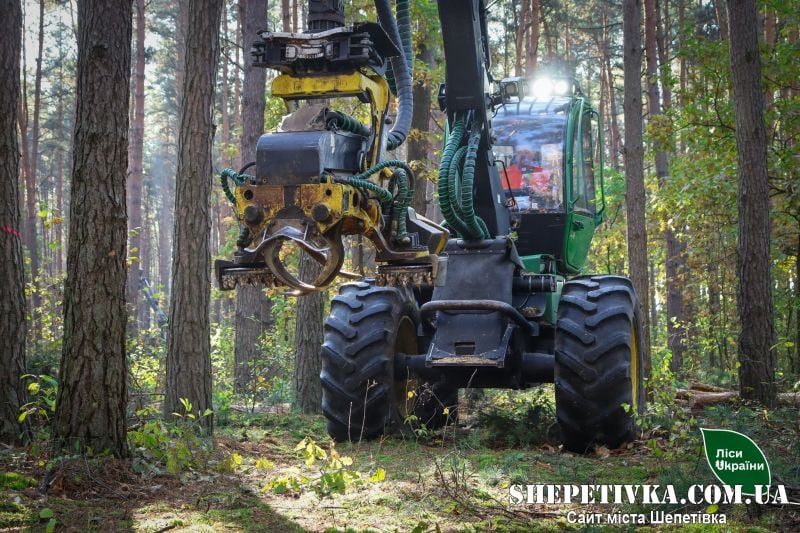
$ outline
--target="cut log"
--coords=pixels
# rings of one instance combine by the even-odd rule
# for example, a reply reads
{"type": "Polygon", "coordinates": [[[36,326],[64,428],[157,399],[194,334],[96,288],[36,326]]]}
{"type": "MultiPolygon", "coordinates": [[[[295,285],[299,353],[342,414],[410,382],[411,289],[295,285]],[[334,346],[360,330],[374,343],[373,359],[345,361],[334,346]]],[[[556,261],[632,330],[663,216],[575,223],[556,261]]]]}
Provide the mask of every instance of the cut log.
{"type": "MultiPolygon", "coordinates": [[[[730,403],[736,403],[739,399],[739,393],[735,391],[716,388],[720,390],[712,391],[708,391],[701,389],[676,389],[676,399],[688,401],[689,407],[694,410],[702,409],[708,406],[730,403]]],[[[778,406],[795,406],[800,407],[800,393],[794,392],[789,393],[778,393],[778,406]]],[[[698,384],[704,386],[713,387],[709,385],[698,384]]]]}
{"type": "Polygon", "coordinates": [[[725,389],[720,387],[708,384],[697,382],[690,382],[690,390],[702,391],[711,392],[726,392],[730,389],[725,389]]]}

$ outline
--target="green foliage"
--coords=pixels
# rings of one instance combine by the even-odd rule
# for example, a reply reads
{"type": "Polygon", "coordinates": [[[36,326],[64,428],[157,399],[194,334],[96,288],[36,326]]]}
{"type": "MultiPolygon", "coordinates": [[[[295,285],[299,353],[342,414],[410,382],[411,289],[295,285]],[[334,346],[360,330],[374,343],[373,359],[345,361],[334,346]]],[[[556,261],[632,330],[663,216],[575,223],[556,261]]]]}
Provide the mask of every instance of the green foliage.
{"type": "MultiPolygon", "coordinates": [[[[634,419],[638,427],[649,437],[646,445],[656,457],[671,461],[688,450],[695,452],[701,449],[699,428],[697,420],[677,403],[675,396],[676,380],[670,369],[671,354],[667,350],[653,361],[652,375],[649,385],[650,396],[646,405],[646,412],[642,415],[634,414],[634,419]]],[[[626,410],[630,409],[630,405],[623,405],[626,410]]]]}
{"type": "Polygon", "coordinates": [[[148,329],[141,329],[137,337],[128,339],[127,352],[129,374],[129,408],[132,414],[141,411],[149,406],[156,406],[163,386],[163,378],[165,370],[164,364],[166,356],[166,344],[163,338],[163,332],[156,325],[148,329]]]}
{"type": "Polygon", "coordinates": [[[58,393],[58,381],[54,378],[48,375],[42,374],[37,375],[33,374],[26,374],[21,377],[26,383],[27,396],[29,401],[20,407],[20,415],[17,417],[19,422],[27,421],[37,427],[41,428],[45,428],[49,422],[51,417],[55,412],[58,393]]]}
{"type": "Polygon", "coordinates": [[[538,387],[523,393],[508,391],[501,391],[491,395],[491,399],[478,411],[477,420],[482,440],[492,446],[529,446],[543,443],[548,440],[549,433],[555,423],[555,413],[552,387],[538,387]]]}
{"type": "Polygon", "coordinates": [[[320,497],[325,497],[334,494],[345,494],[349,489],[362,485],[367,481],[372,483],[384,481],[386,473],[384,469],[378,468],[365,480],[360,472],[346,468],[353,465],[353,458],[340,455],[332,443],[327,452],[312,439],[307,437],[298,443],[295,449],[303,460],[305,468],[294,467],[286,474],[275,477],[263,488],[277,494],[290,493],[299,493],[311,490],[320,497]],[[316,465],[316,473],[303,474],[316,465]]]}
{"type": "Polygon", "coordinates": [[[36,480],[26,475],[15,472],[0,472],[0,488],[7,490],[21,491],[29,487],[35,487],[37,484],[36,480]]]}
{"type": "Polygon", "coordinates": [[[37,514],[24,505],[0,500],[0,529],[5,530],[9,528],[13,530],[21,529],[26,526],[31,527],[37,522],[38,518],[37,514]]]}
{"type": "Polygon", "coordinates": [[[180,399],[183,409],[182,413],[171,413],[178,419],[174,422],[168,422],[158,419],[146,422],[139,428],[128,432],[129,445],[139,457],[140,461],[135,462],[133,468],[140,473],[156,475],[165,472],[176,475],[188,469],[207,469],[214,442],[204,436],[204,431],[199,419],[212,415],[210,410],[193,412],[193,407],[189,399],[180,399]]]}
{"type": "Polygon", "coordinates": [[[46,507],[41,509],[39,513],[39,518],[42,520],[48,520],[45,529],[46,533],[53,533],[58,522],[55,518],[55,512],[50,508],[46,507]]]}

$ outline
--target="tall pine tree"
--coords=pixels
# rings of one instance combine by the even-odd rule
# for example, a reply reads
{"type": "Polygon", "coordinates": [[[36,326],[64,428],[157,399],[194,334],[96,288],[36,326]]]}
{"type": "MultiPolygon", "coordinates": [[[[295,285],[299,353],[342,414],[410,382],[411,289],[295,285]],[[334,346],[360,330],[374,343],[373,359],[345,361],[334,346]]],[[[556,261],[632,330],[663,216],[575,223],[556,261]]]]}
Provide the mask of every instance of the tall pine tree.
{"type": "Polygon", "coordinates": [[[64,293],[64,332],[59,391],[53,428],[56,445],[99,452],[108,451],[117,456],[126,456],[126,388],[127,370],[125,346],[126,311],[125,306],[127,219],[125,199],[128,152],[132,17],[131,1],[123,0],[78,0],[78,32],[77,101],[73,156],[67,271],[64,293]]]}
{"type": "MultiPolygon", "coordinates": [[[[185,57],[181,105],[174,217],[172,275],[170,302],[166,387],[164,411],[167,416],[174,412],[183,413],[182,399],[191,402],[194,411],[205,412],[212,404],[210,346],[210,236],[211,226],[209,210],[213,171],[211,162],[213,141],[216,74],[220,51],[219,41],[222,0],[188,1],[188,22],[186,30],[185,57]]],[[[213,428],[213,417],[207,416],[198,418],[210,433],[213,428]]]]}
{"type": "Polygon", "coordinates": [[[0,72],[4,73],[0,78],[0,93],[5,95],[0,101],[0,443],[18,443],[22,428],[18,422],[19,408],[25,400],[21,379],[25,364],[25,321],[26,305],[25,301],[20,223],[19,168],[20,158],[17,135],[17,110],[20,91],[20,59],[22,16],[19,0],[0,0],[0,10],[4,15],[0,19],[0,72]]]}

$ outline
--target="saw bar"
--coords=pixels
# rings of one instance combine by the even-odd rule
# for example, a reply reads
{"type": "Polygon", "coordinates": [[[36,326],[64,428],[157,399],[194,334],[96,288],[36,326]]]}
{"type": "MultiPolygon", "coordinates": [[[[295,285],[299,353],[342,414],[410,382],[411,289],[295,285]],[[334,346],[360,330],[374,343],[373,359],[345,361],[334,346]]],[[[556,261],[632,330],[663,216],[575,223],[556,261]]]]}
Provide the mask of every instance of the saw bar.
{"type": "Polygon", "coordinates": [[[379,286],[405,286],[409,285],[417,287],[428,285],[433,285],[435,277],[432,264],[424,265],[382,265],[378,267],[378,271],[376,275],[376,284],[379,286]]]}
{"type": "Polygon", "coordinates": [[[215,270],[220,290],[234,290],[238,287],[245,286],[253,286],[267,288],[274,288],[282,285],[276,279],[267,269],[265,264],[257,264],[245,266],[228,261],[218,260],[215,263],[215,270]]]}

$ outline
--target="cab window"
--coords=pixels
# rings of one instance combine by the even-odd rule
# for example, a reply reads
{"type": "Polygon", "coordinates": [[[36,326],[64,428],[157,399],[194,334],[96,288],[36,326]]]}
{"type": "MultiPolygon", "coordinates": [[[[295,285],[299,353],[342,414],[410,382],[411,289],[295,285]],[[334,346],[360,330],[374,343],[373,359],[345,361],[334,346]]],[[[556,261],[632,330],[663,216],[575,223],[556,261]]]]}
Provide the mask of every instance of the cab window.
{"type": "Polygon", "coordinates": [[[594,177],[594,150],[590,115],[586,113],[581,116],[580,121],[573,130],[572,189],[574,207],[576,211],[592,214],[596,213],[594,177]]]}

